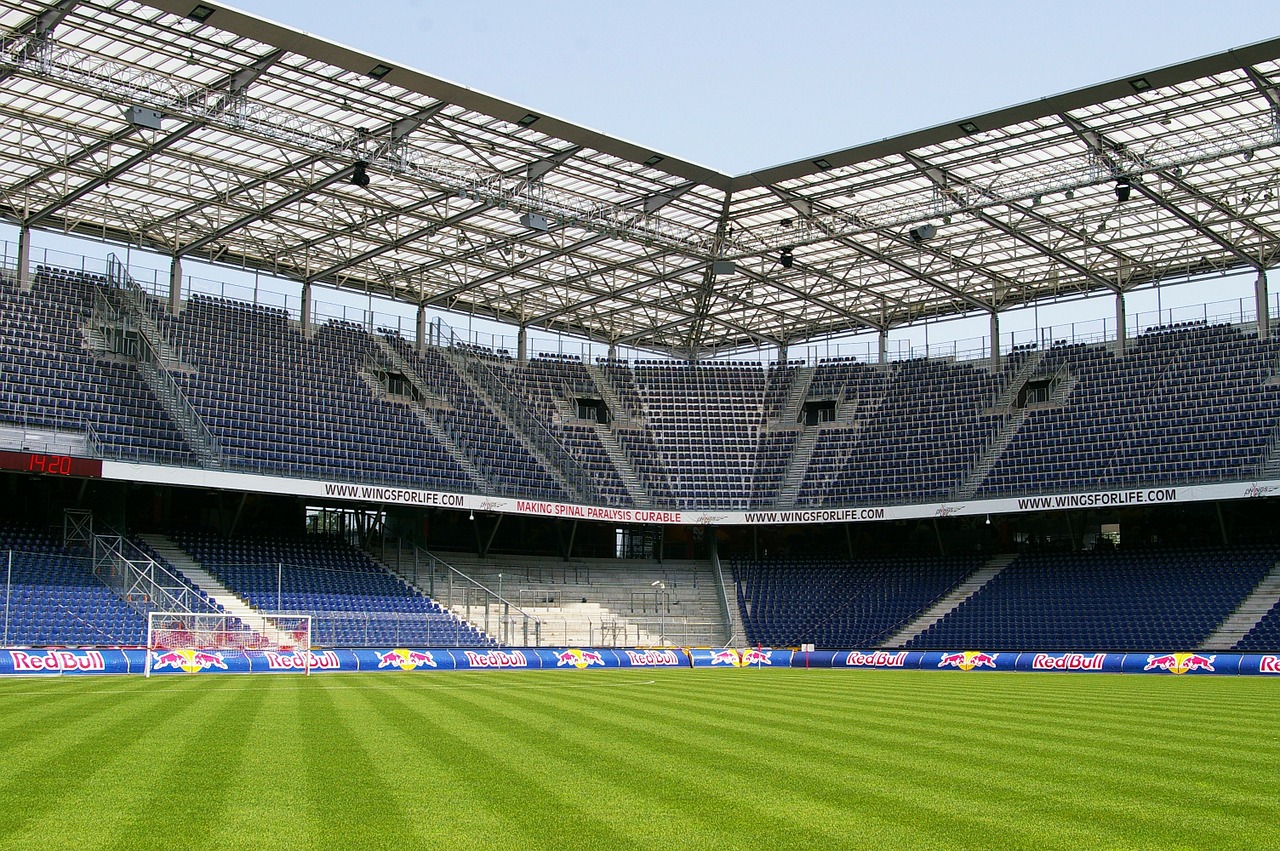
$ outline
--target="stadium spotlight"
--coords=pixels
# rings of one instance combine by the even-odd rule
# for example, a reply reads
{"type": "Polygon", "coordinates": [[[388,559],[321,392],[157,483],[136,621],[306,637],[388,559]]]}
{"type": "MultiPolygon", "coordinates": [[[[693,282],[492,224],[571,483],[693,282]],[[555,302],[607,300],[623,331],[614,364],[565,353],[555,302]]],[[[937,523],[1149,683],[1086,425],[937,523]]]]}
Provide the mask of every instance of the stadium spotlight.
{"type": "Polygon", "coordinates": [[[475,510],[471,510],[469,516],[469,520],[473,521],[475,520],[474,511],[475,510]]]}
{"type": "Polygon", "coordinates": [[[370,185],[371,180],[367,172],[368,163],[364,161],[356,161],[353,171],[348,181],[353,185],[361,187],[366,187],[370,185]]]}
{"type": "Polygon", "coordinates": [[[963,133],[971,135],[980,132],[978,126],[972,121],[967,121],[959,124],[958,127],[963,133]]]}
{"type": "Polygon", "coordinates": [[[833,167],[829,160],[825,158],[820,158],[813,161],[813,164],[818,168],[822,170],[828,170],[833,167]]]}
{"type": "Polygon", "coordinates": [[[205,23],[215,10],[211,7],[203,4],[200,4],[195,6],[187,16],[190,19],[202,24],[205,23]]]}
{"type": "Polygon", "coordinates": [[[657,165],[665,159],[663,156],[655,154],[644,161],[644,165],[652,167],[657,165]]]}
{"type": "Polygon", "coordinates": [[[380,63],[376,65],[368,72],[368,76],[380,81],[393,70],[390,66],[380,63]]]}
{"type": "Polygon", "coordinates": [[[788,246],[783,248],[780,253],[779,260],[780,265],[785,269],[789,269],[793,267],[794,263],[794,259],[791,247],[788,246]]]}
{"type": "Polygon", "coordinates": [[[1151,89],[1152,87],[1151,83],[1144,77],[1138,77],[1129,81],[1131,86],[1135,92],[1143,92],[1151,89]]]}
{"type": "Polygon", "coordinates": [[[908,235],[911,240],[918,244],[926,240],[932,239],[937,234],[937,228],[932,224],[924,224],[909,230],[908,235]]]}
{"type": "Polygon", "coordinates": [[[1132,183],[1129,177],[1121,177],[1116,180],[1115,190],[1117,201],[1121,203],[1128,201],[1131,195],[1132,183]]]}
{"type": "Polygon", "coordinates": [[[522,127],[528,127],[538,121],[540,117],[531,113],[527,113],[515,123],[522,127]]]}

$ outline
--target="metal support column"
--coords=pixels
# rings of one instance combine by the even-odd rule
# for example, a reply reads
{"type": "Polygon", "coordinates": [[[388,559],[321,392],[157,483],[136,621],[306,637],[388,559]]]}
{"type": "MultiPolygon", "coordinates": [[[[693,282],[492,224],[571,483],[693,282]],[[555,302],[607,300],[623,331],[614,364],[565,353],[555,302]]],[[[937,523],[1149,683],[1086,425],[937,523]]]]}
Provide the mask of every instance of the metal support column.
{"type": "Polygon", "coordinates": [[[425,352],[427,332],[426,309],[425,304],[419,304],[417,309],[415,346],[416,350],[420,355],[425,352]]]}
{"type": "Polygon", "coordinates": [[[878,363],[884,365],[887,361],[887,329],[881,329],[878,336],[878,363]]]}
{"type": "Polygon", "coordinates": [[[1255,284],[1255,293],[1257,322],[1256,326],[1258,339],[1265,340],[1269,338],[1269,313],[1268,284],[1265,270],[1260,270],[1257,276],[1255,284]]]}
{"type": "Polygon", "coordinates": [[[303,284],[301,300],[300,329],[304,338],[309,337],[312,329],[312,287],[310,281],[303,284]]]}
{"type": "Polygon", "coordinates": [[[171,260],[169,281],[168,310],[171,315],[176,315],[180,312],[182,299],[182,256],[174,254],[171,260]]]}
{"type": "Polygon", "coordinates": [[[1116,355],[1124,355],[1126,348],[1126,316],[1124,296],[1123,291],[1117,291],[1115,300],[1116,320],[1116,355]]]}
{"type": "Polygon", "coordinates": [[[29,227],[22,227],[19,236],[17,266],[17,277],[20,290],[29,291],[32,285],[32,281],[30,263],[31,231],[29,227]]]}
{"type": "Polygon", "coordinates": [[[518,328],[517,345],[517,356],[519,364],[526,364],[528,360],[528,350],[527,327],[522,325],[518,328]]]}
{"type": "Polygon", "coordinates": [[[998,371],[1000,364],[999,327],[998,311],[993,310],[990,315],[990,357],[989,362],[990,372],[994,373],[998,371]]]}

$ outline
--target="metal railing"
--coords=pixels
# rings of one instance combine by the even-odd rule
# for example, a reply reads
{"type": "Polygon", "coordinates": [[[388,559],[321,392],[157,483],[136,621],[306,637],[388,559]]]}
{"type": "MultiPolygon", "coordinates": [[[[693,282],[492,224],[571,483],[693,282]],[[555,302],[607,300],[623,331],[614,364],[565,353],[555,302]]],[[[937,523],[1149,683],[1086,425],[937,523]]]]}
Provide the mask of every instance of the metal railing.
{"type": "Polygon", "coordinates": [[[466,374],[474,378],[518,430],[518,436],[527,441],[550,462],[553,474],[558,472],[568,487],[570,496],[584,502],[599,502],[599,493],[593,481],[556,434],[537,417],[529,412],[524,396],[519,390],[512,388],[483,355],[468,351],[465,342],[444,321],[436,321],[441,346],[465,353],[462,363],[466,374]]]}
{"type": "Polygon", "coordinates": [[[174,575],[162,564],[120,534],[94,535],[91,556],[91,568],[93,575],[114,591],[119,597],[144,616],[153,611],[200,613],[216,613],[218,608],[186,583],[174,575]]]}
{"type": "Polygon", "coordinates": [[[223,467],[223,455],[220,445],[169,370],[181,363],[179,357],[166,355],[152,338],[141,317],[146,308],[142,292],[128,277],[112,255],[109,259],[109,278],[114,284],[122,274],[127,282],[110,291],[120,294],[125,305],[117,307],[102,288],[95,287],[93,293],[93,325],[103,336],[109,350],[134,360],[165,405],[166,410],[175,415],[180,429],[203,460],[211,466],[223,467]]]}
{"type": "Polygon", "coordinates": [[[500,590],[496,592],[428,551],[397,537],[394,541],[383,540],[377,543],[373,553],[382,564],[458,616],[506,646],[543,646],[543,621],[503,596],[500,590]]]}

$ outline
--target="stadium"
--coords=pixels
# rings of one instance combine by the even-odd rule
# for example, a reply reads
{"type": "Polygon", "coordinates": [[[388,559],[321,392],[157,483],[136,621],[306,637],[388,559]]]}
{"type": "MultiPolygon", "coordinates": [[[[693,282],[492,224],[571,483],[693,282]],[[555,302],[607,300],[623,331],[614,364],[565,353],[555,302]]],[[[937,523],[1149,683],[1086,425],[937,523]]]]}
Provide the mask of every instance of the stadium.
{"type": "Polygon", "coordinates": [[[738,176],[721,173],[211,2],[0,2],[0,212],[16,237],[0,246],[0,555],[5,575],[0,681],[0,842],[5,847],[383,847],[440,843],[471,847],[1274,847],[1280,658],[1280,352],[1268,275],[1280,258],[1280,38],[738,176]],[[1171,286],[1244,277],[1253,296],[1149,316],[1126,301],[1171,286]],[[903,348],[898,331],[964,317],[986,324],[981,340],[903,348]],[[1087,298],[1114,303],[1106,322],[1057,321],[1058,310],[1087,298]],[[1003,330],[1004,319],[1034,309],[1034,331],[1003,330]]]}

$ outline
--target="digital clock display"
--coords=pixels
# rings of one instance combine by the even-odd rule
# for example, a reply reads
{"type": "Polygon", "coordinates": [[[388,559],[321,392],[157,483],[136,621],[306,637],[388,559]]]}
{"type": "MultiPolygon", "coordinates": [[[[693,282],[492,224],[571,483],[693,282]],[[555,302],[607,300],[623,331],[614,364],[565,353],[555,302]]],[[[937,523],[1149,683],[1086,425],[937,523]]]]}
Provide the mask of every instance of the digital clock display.
{"type": "Polygon", "coordinates": [[[27,472],[59,476],[101,478],[102,474],[102,461],[98,459],[83,458],[67,455],[8,451],[0,450],[0,470],[27,472]]]}

